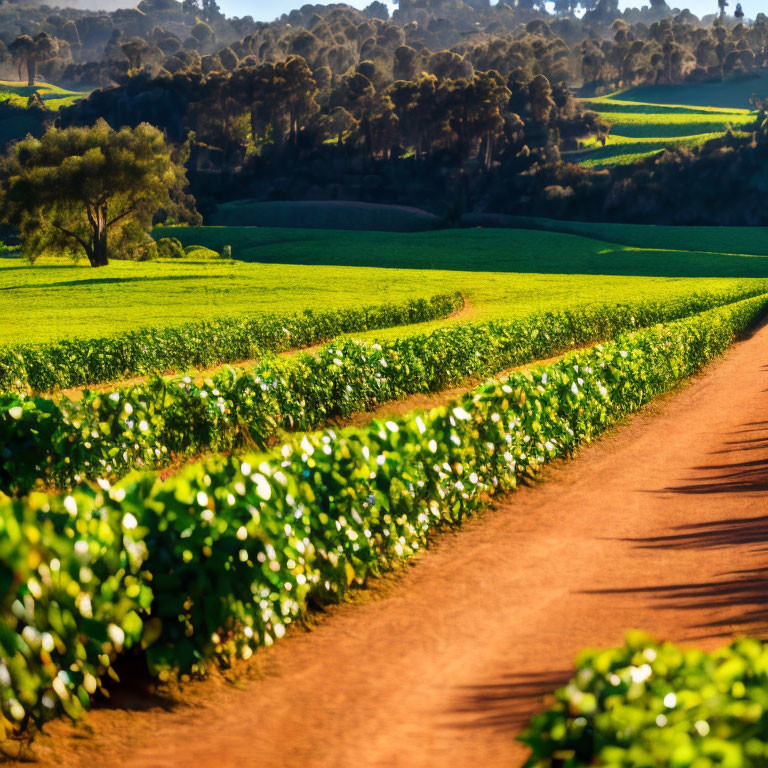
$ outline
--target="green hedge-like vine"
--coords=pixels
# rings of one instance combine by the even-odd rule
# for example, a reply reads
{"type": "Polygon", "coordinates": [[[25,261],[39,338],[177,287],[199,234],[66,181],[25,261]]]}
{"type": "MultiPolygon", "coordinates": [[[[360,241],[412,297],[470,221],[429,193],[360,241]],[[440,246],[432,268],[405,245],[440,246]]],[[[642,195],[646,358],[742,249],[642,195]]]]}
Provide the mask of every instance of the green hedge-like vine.
{"type": "Polygon", "coordinates": [[[521,738],[533,751],[524,768],[585,768],[593,765],[608,768],[643,768],[660,765],[670,768],[762,768],[768,762],[768,646],[756,640],[742,639],[711,653],[663,644],[640,632],[630,632],[622,648],[586,651],[577,659],[576,674],[569,684],[555,693],[555,704],[545,713],[535,716],[521,738]]]}
{"type": "Polygon", "coordinates": [[[432,320],[448,316],[465,305],[459,293],[385,305],[289,315],[258,315],[242,318],[227,318],[164,328],[148,328],[96,339],[68,339],[49,344],[23,345],[0,347],[0,390],[45,392],[91,384],[114,381],[128,377],[193,367],[200,368],[259,357],[266,352],[279,352],[321,343],[346,332],[358,332],[432,320]]]}
{"type": "Polygon", "coordinates": [[[7,728],[22,727],[28,719],[42,720],[62,709],[76,717],[126,648],[144,648],[151,670],[162,677],[175,669],[200,673],[210,658],[225,664],[277,639],[305,612],[309,598],[321,603],[342,599],[348,589],[424,548],[433,529],[457,523],[480,507],[490,494],[507,491],[550,459],[562,456],[718,355],[766,309],[768,297],[760,296],[676,322],[619,336],[616,340],[481,387],[451,405],[362,428],[294,435],[267,453],[200,462],[163,483],[150,473],[133,473],[112,487],[105,481],[62,495],[35,494],[0,505],[0,704],[7,728]]]}
{"type": "Polygon", "coordinates": [[[156,379],[109,393],[86,392],[80,401],[0,393],[0,491],[19,494],[38,486],[66,488],[88,477],[117,478],[133,468],[160,468],[175,457],[207,451],[226,451],[247,445],[264,449],[280,430],[307,430],[320,427],[335,417],[343,417],[407,395],[438,391],[472,377],[483,378],[518,365],[615,336],[618,332],[678,318],[755,294],[755,287],[719,294],[703,294],[665,301],[591,307],[542,314],[518,320],[456,325],[380,344],[345,341],[324,349],[316,356],[303,355],[289,360],[269,357],[250,369],[226,369],[202,383],[188,378],[156,379]]]}

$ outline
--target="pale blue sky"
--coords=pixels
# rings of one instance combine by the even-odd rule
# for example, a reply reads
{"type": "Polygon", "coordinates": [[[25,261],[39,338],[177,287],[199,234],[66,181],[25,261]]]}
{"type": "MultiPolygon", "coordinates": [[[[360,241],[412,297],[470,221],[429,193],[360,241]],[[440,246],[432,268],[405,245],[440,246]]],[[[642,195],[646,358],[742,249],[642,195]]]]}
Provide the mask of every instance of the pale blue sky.
{"type": "MultiPolygon", "coordinates": [[[[271,21],[282,14],[304,5],[307,0],[218,0],[223,11],[228,15],[251,15],[257,20],[271,21]]],[[[713,13],[717,11],[717,0],[668,0],[670,6],[687,7],[694,13],[700,16],[707,13],[713,13]]],[[[765,0],[743,0],[742,4],[748,16],[754,16],[765,0]]],[[[637,7],[645,4],[649,4],[649,0],[621,0],[622,6],[628,5],[637,7]]],[[[371,0],[346,0],[347,4],[362,8],[369,4],[371,0]]],[[[320,2],[326,4],[332,0],[309,0],[313,2],[320,2]]],[[[735,0],[729,5],[735,8],[735,0]]]]}

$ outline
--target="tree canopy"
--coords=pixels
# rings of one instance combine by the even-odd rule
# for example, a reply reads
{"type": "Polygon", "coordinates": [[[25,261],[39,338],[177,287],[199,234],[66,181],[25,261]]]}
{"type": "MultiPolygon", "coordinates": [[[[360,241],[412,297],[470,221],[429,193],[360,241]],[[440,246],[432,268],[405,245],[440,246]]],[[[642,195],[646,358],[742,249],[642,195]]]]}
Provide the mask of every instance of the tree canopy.
{"type": "MultiPolygon", "coordinates": [[[[258,199],[344,199],[426,206],[453,218],[473,209],[508,213],[664,220],[747,222],[768,220],[757,204],[761,182],[714,206],[657,205],[670,183],[666,172],[688,157],[662,155],[648,170],[597,170],[572,162],[580,157],[569,153],[594,142],[609,143],[609,119],[589,110],[575,95],[592,96],[634,86],[745,80],[768,69],[768,16],[757,12],[753,19],[711,14],[700,19],[661,0],[633,8],[614,0],[499,0],[401,0],[392,12],[376,0],[361,11],[342,3],[306,4],[270,23],[223,16],[214,0],[141,0],[137,7],[109,12],[0,3],[0,66],[6,79],[24,75],[78,90],[102,87],[69,106],[48,95],[30,94],[23,114],[21,104],[0,103],[0,127],[7,127],[6,140],[41,134],[53,119],[59,127],[91,125],[101,117],[114,126],[157,125],[169,142],[189,144],[188,176],[201,211],[212,213],[218,203],[246,196],[258,199]]],[[[737,130],[707,142],[702,150],[686,149],[703,179],[721,153],[749,156],[764,152],[737,130]]]]}
{"type": "Polygon", "coordinates": [[[28,138],[15,145],[5,161],[3,189],[3,217],[5,222],[19,228],[25,254],[32,260],[44,252],[87,257],[93,267],[107,265],[110,255],[145,245],[150,238],[147,233],[158,210],[173,210],[177,204],[173,198],[187,185],[182,157],[175,155],[158,129],[146,123],[116,131],[103,120],[98,120],[92,128],[52,128],[40,139],[28,138]]]}

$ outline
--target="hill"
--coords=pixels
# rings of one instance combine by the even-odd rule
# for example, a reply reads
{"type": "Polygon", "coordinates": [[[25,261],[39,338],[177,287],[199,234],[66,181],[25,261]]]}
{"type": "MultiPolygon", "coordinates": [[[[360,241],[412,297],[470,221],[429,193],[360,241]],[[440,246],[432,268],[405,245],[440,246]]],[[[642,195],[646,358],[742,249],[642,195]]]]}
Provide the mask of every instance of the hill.
{"type": "Polygon", "coordinates": [[[729,129],[741,137],[754,127],[756,114],[749,109],[734,105],[749,102],[746,92],[746,84],[768,94],[768,78],[754,78],[734,83],[716,82],[702,84],[641,87],[619,90],[606,96],[581,99],[581,105],[597,112],[610,127],[604,147],[596,136],[582,141],[580,150],[564,153],[568,159],[594,169],[630,164],[672,147],[696,147],[721,136],[729,129]]]}

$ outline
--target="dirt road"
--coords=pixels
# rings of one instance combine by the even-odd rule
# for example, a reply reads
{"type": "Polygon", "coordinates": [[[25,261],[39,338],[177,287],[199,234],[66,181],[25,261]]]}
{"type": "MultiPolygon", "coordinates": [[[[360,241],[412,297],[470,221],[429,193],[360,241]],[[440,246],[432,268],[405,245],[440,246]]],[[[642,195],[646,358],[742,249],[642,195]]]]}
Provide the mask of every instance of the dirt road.
{"type": "Polygon", "coordinates": [[[768,328],[763,328],[678,392],[655,403],[602,441],[583,450],[575,460],[548,468],[546,482],[506,497],[458,532],[440,536],[431,550],[403,573],[378,585],[366,600],[330,610],[312,632],[298,631],[247,665],[236,687],[214,679],[189,686],[185,706],[148,702],[143,707],[100,709],[89,715],[84,729],[57,722],[35,750],[44,765],[164,768],[195,766],[282,768],[448,768],[521,766],[526,751],[514,741],[521,724],[540,703],[542,694],[565,680],[574,655],[585,646],[619,644],[626,628],[643,628],[667,639],[715,647],[737,633],[765,634],[768,614],[768,328]]]}

